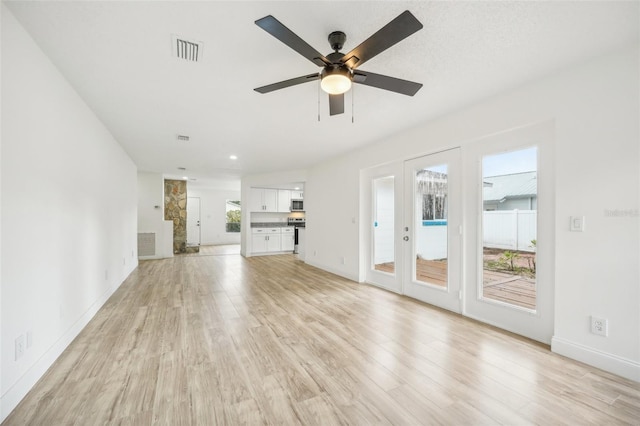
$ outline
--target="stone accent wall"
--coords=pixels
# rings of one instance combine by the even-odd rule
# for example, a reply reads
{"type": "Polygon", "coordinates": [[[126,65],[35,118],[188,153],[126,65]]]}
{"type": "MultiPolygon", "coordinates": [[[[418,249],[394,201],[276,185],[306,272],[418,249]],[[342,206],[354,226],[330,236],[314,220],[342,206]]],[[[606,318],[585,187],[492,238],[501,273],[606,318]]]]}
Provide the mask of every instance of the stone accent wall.
{"type": "Polygon", "coordinates": [[[165,220],[172,220],[174,233],[173,238],[173,246],[174,254],[186,253],[187,231],[187,213],[186,209],[187,203],[187,185],[186,181],[180,180],[170,180],[166,179],[164,182],[164,194],[165,198],[164,215],[165,220]]]}

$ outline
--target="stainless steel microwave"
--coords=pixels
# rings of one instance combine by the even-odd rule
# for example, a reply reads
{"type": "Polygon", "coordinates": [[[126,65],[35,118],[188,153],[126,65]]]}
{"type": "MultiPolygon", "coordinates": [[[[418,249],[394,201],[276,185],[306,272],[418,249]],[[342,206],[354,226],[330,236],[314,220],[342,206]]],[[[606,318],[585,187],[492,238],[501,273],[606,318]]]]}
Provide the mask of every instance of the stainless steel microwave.
{"type": "Polygon", "coordinates": [[[304,204],[303,199],[292,199],[291,202],[290,211],[294,212],[295,211],[304,211],[304,204]]]}

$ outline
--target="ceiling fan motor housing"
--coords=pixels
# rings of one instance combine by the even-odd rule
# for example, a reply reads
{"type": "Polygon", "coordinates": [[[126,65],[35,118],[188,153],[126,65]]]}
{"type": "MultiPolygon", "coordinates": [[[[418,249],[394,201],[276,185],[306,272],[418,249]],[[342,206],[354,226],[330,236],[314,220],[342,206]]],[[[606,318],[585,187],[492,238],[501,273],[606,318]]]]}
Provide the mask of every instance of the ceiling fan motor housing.
{"type": "Polygon", "coordinates": [[[344,32],[340,31],[335,31],[331,33],[330,33],[328,37],[328,40],[332,49],[336,52],[342,49],[343,46],[346,41],[346,35],[344,32]]]}

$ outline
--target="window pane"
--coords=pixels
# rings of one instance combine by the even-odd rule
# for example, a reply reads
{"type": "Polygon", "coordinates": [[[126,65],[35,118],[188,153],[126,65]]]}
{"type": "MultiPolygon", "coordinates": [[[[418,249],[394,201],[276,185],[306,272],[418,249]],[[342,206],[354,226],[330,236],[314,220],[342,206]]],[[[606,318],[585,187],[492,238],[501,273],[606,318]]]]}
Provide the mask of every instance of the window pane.
{"type": "Polygon", "coordinates": [[[226,200],[226,232],[240,232],[241,213],[240,200],[226,200]]]}
{"type": "Polygon", "coordinates": [[[483,214],[482,218],[483,248],[482,298],[500,302],[532,310],[536,309],[537,179],[537,147],[483,157],[483,214]]]}

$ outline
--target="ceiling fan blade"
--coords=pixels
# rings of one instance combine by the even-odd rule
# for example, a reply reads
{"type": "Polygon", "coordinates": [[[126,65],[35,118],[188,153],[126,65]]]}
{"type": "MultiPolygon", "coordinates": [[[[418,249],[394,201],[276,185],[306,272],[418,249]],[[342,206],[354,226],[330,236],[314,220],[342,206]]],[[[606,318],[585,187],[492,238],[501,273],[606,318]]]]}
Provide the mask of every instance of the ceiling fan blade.
{"type": "Polygon", "coordinates": [[[255,21],[255,24],[303,56],[319,66],[324,66],[330,64],[327,58],[320,53],[303,40],[274,17],[270,15],[267,16],[255,21]]]}
{"type": "Polygon", "coordinates": [[[339,61],[352,68],[356,68],[380,53],[404,39],[424,27],[415,17],[410,11],[406,10],[358,46],[343,56],[339,61]]]}
{"type": "Polygon", "coordinates": [[[344,113],[344,94],[340,94],[338,95],[329,95],[329,102],[330,116],[336,115],[344,113]]]}
{"type": "Polygon", "coordinates": [[[316,73],[307,75],[283,81],[260,87],[253,89],[262,94],[281,89],[304,83],[317,80],[321,77],[319,73],[316,73]]]}
{"type": "Polygon", "coordinates": [[[423,85],[420,83],[409,81],[387,76],[359,70],[354,73],[353,82],[369,86],[391,91],[409,96],[413,96],[423,85]]]}

